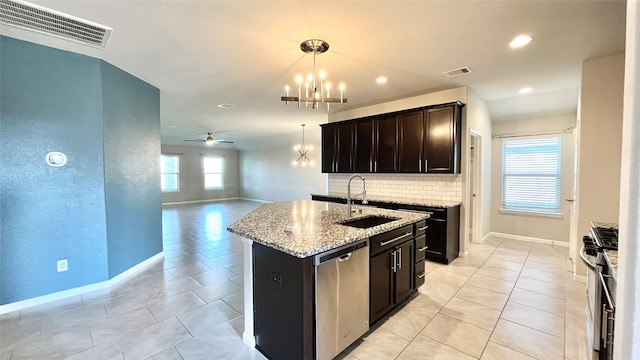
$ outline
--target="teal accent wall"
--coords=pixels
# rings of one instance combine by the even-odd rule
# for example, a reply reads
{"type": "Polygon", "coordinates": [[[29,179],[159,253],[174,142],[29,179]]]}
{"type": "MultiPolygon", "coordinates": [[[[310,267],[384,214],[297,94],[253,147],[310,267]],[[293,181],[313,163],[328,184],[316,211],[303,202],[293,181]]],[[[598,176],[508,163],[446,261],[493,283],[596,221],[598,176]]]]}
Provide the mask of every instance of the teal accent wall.
{"type": "Polygon", "coordinates": [[[107,280],[157,253],[162,250],[161,223],[161,195],[159,182],[158,159],[160,150],[159,90],[100,60],[6,37],[0,35],[0,305],[11,303],[107,280]],[[45,162],[45,155],[51,151],[62,151],[69,157],[65,167],[50,167],[45,162]],[[56,264],[59,259],[68,259],[69,271],[57,273],[56,264]],[[129,98],[125,102],[119,94],[126,94],[129,98]]]}
{"type": "Polygon", "coordinates": [[[102,81],[104,132],[105,182],[109,279],[119,274],[162,250],[162,195],[160,187],[160,115],[159,90],[107,63],[102,63],[102,81]]]}

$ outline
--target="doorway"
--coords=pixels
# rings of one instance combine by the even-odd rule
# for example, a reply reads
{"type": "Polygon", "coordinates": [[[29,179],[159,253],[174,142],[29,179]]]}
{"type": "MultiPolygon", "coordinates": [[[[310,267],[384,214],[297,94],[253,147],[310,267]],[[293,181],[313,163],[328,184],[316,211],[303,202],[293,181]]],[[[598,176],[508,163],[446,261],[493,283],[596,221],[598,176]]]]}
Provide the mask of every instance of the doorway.
{"type": "Polygon", "coordinates": [[[480,243],[482,240],[482,224],[481,220],[482,196],[482,175],[482,135],[474,130],[470,130],[470,140],[469,165],[468,163],[469,175],[468,189],[467,191],[469,198],[468,205],[469,203],[468,237],[471,243],[480,243]]]}

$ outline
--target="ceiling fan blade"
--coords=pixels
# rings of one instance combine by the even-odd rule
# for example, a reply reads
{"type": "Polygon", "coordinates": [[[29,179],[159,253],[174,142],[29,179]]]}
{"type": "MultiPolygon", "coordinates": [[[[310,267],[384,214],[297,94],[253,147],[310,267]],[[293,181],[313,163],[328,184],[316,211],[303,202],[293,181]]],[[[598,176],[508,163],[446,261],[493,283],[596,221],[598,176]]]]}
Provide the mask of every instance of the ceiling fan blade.
{"type": "Polygon", "coordinates": [[[184,141],[199,142],[205,142],[205,140],[184,140],[184,141]]]}
{"type": "Polygon", "coordinates": [[[235,143],[233,141],[223,140],[214,140],[215,143],[227,143],[231,144],[235,143]]]}

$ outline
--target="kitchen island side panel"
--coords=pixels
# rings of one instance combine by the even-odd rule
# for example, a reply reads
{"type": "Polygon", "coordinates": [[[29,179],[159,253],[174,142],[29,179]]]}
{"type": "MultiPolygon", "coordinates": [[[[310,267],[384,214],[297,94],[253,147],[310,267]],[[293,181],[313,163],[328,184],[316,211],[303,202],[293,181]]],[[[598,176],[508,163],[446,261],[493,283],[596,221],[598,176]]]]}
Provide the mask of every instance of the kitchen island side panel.
{"type": "Polygon", "coordinates": [[[314,343],[314,305],[315,301],[314,288],[315,279],[313,263],[313,257],[298,258],[275,249],[253,242],[254,284],[254,328],[256,343],[256,348],[268,357],[275,359],[313,359],[315,354],[314,343]]]}

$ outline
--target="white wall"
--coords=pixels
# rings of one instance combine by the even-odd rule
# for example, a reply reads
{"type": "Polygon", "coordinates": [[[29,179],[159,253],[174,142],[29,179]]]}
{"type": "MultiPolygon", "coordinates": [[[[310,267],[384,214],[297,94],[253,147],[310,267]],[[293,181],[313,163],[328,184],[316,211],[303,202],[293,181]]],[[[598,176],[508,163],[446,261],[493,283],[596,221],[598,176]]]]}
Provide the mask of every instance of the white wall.
{"type": "Polygon", "coordinates": [[[163,203],[222,199],[238,197],[239,189],[238,151],[234,149],[224,149],[220,147],[178,146],[161,145],[162,154],[180,154],[179,158],[180,172],[180,191],[176,192],[163,192],[163,203]],[[217,190],[204,190],[203,159],[204,155],[219,156],[223,157],[224,175],[224,188],[217,190]]]}
{"type": "MultiPolygon", "coordinates": [[[[463,166],[462,171],[464,178],[463,196],[465,204],[469,203],[470,199],[470,194],[466,186],[469,182],[469,177],[470,172],[467,168],[468,161],[470,154],[470,134],[472,131],[477,134],[481,135],[481,145],[479,149],[482,169],[478,177],[480,182],[480,227],[479,236],[482,237],[490,232],[491,213],[490,209],[491,205],[492,184],[492,175],[491,171],[492,157],[491,139],[492,127],[491,118],[486,103],[471,90],[469,90],[466,111],[466,126],[463,122],[464,135],[462,144],[463,148],[462,157],[462,162],[463,166]]],[[[465,229],[468,228],[468,210],[465,205],[464,219],[465,229]]]]}
{"type": "Polygon", "coordinates": [[[310,193],[326,193],[326,175],[321,173],[320,152],[321,148],[320,143],[321,131],[319,126],[310,125],[305,127],[305,144],[312,146],[312,150],[308,152],[308,157],[314,162],[313,166],[304,167],[291,165],[299,155],[292,147],[301,142],[302,131],[271,138],[267,141],[256,141],[257,147],[253,149],[241,151],[239,156],[240,176],[240,197],[266,201],[283,201],[297,199],[310,199],[310,193]]]}
{"type": "Polygon", "coordinates": [[[640,309],[638,305],[640,301],[639,281],[640,273],[640,249],[638,241],[640,237],[640,215],[638,211],[638,203],[640,199],[640,154],[637,150],[640,144],[640,7],[636,1],[628,1],[627,6],[627,18],[625,71],[622,149],[621,190],[620,199],[621,203],[619,221],[620,248],[617,278],[616,313],[614,355],[614,359],[640,359],[640,309]]]}
{"type": "MultiPolygon", "coordinates": [[[[590,221],[618,222],[620,199],[620,181],[624,72],[624,53],[600,58],[587,60],[583,64],[582,73],[581,96],[579,102],[577,125],[579,131],[577,204],[577,227],[576,232],[578,239],[589,233],[590,221]]],[[[585,268],[581,261],[575,261],[576,274],[585,275],[585,268]]],[[[579,259],[576,252],[572,258],[579,259]]]]}
{"type": "MultiPolygon", "coordinates": [[[[492,172],[493,177],[491,207],[491,231],[500,233],[568,243],[570,228],[571,204],[563,200],[567,198],[573,198],[574,164],[575,155],[574,138],[574,132],[561,134],[562,148],[560,190],[560,217],[556,217],[500,212],[502,201],[502,139],[498,138],[492,140],[493,151],[492,172]]],[[[548,132],[559,132],[576,126],[576,114],[566,114],[568,115],[494,122],[493,127],[493,134],[532,134],[548,132]]]]}

